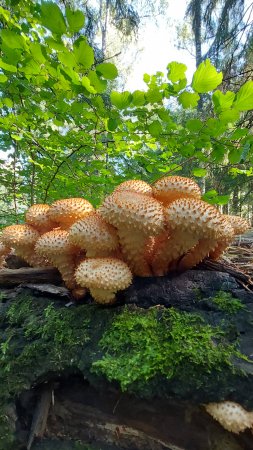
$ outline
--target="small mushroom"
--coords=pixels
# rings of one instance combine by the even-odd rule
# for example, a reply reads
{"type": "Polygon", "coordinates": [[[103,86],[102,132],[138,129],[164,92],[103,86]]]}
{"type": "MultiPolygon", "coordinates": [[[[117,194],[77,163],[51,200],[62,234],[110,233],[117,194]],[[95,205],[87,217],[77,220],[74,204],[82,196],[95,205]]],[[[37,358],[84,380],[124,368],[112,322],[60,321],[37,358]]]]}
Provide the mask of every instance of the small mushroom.
{"type": "Polygon", "coordinates": [[[38,239],[35,248],[36,254],[43,256],[49,260],[53,266],[57,268],[61,274],[67,288],[71,290],[77,288],[75,281],[74,275],[75,267],[75,262],[76,254],[78,251],[77,247],[72,244],[69,239],[69,233],[65,230],[55,229],[44,234],[38,239]]]}
{"type": "Polygon", "coordinates": [[[114,192],[111,196],[107,197],[98,211],[105,220],[112,225],[117,228],[123,256],[133,273],[140,276],[152,276],[152,272],[145,255],[145,246],[147,241],[150,236],[154,236],[160,234],[164,229],[165,222],[164,219],[163,207],[158,201],[146,195],[130,191],[114,192]]]}
{"type": "Polygon", "coordinates": [[[52,221],[57,223],[62,229],[69,229],[70,226],[78,220],[84,218],[88,214],[95,211],[93,207],[90,202],[82,198],[69,198],[55,201],[51,206],[48,212],[48,216],[52,221]]]}
{"type": "Polygon", "coordinates": [[[23,259],[30,265],[33,267],[42,267],[48,265],[48,261],[44,257],[40,257],[36,255],[34,249],[36,243],[40,236],[39,232],[31,226],[27,224],[20,224],[16,225],[11,225],[3,229],[3,232],[1,238],[3,244],[14,249],[17,256],[21,257],[23,259]]]}
{"type": "MultiPolygon", "coordinates": [[[[200,200],[191,198],[183,198],[173,201],[165,210],[165,215],[170,235],[166,242],[162,241],[162,245],[156,249],[152,265],[154,272],[157,276],[162,276],[168,272],[169,266],[180,258],[189,251],[189,256],[194,251],[194,265],[202,260],[204,256],[208,255],[210,251],[214,249],[217,239],[225,234],[227,225],[222,216],[214,207],[200,200]],[[202,253],[202,244],[206,250],[202,253]],[[194,248],[197,250],[195,255],[194,248]]],[[[180,263],[180,268],[189,268],[184,258],[180,263]]]]}
{"type": "Polygon", "coordinates": [[[126,288],[132,283],[132,274],[127,264],[122,261],[115,258],[90,258],[80,263],[75,272],[75,276],[77,283],[81,286],[89,288],[92,296],[97,303],[106,304],[110,304],[115,303],[116,299],[115,293],[126,288]]]}
{"type": "Polygon", "coordinates": [[[118,185],[115,189],[114,192],[130,191],[139,193],[147,195],[152,197],[153,195],[153,191],[151,186],[147,183],[141,180],[127,180],[118,185]]]}
{"type": "Polygon", "coordinates": [[[242,407],[241,405],[231,401],[225,401],[218,403],[211,403],[204,405],[207,412],[216,420],[227,430],[234,433],[238,434],[248,428],[253,428],[253,412],[249,412],[242,407]]]}
{"type": "Polygon", "coordinates": [[[201,191],[198,185],[195,181],[191,179],[186,177],[176,176],[172,176],[168,177],[163,177],[153,184],[153,196],[162,203],[166,206],[170,204],[173,201],[180,198],[192,198],[201,199],[201,191]]]}
{"type": "Polygon", "coordinates": [[[50,206],[46,204],[33,204],[27,211],[25,215],[26,223],[32,226],[37,230],[41,233],[40,234],[47,232],[58,226],[58,225],[49,218],[48,213],[50,206]]]}
{"type": "Polygon", "coordinates": [[[210,258],[214,260],[217,260],[223,253],[232,242],[235,236],[238,235],[242,234],[247,231],[250,227],[249,223],[244,219],[238,216],[231,215],[223,215],[224,220],[226,220],[231,231],[226,233],[222,238],[218,240],[215,247],[213,251],[210,252],[210,258]]]}

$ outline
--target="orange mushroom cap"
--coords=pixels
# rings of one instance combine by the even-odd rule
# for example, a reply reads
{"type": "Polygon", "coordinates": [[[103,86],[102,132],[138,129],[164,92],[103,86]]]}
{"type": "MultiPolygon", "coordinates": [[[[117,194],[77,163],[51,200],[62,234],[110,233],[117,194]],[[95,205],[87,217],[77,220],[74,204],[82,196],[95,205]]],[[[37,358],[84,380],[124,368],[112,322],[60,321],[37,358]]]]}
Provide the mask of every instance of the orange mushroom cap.
{"type": "Polygon", "coordinates": [[[47,261],[43,258],[39,258],[35,255],[34,250],[35,244],[40,236],[39,232],[31,226],[27,224],[18,224],[9,226],[3,229],[3,232],[1,238],[4,244],[15,249],[15,253],[20,257],[23,258],[26,262],[32,266],[43,266],[47,265],[47,261]]]}
{"type": "Polygon", "coordinates": [[[66,285],[70,289],[76,288],[74,277],[75,263],[75,257],[78,250],[69,240],[69,234],[66,230],[55,229],[44,234],[39,238],[35,246],[35,250],[38,254],[48,258],[51,263],[59,270],[66,285]]]}
{"type": "Polygon", "coordinates": [[[17,245],[21,246],[26,245],[31,245],[35,244],[38,239],[40,235],[38,231],[31,226],[27,224],[18,224],[16,225],[11,225],[4,228],[3,231],[1,238],[2,242],[6,245],[10,247],[14,247],[17,245]]]}
{"type": "Polygon", "coordinates": [[[99,303],[112,303],[116,300],[115,293],[120,290],[127,288],[132,283],[132,274],[127,264],[122,261],[115,258],[90,258],[80,263],[75,272],[75,276],[77,283],[81,286],[89,288],[92,296],[99,303]]]}
{"type": "Polygon", "coordinates": [[[117,228],[123,228],[131,230],[139,230],[148,235],[158,234],[163,230],[165,223],[162,205],[155,199],[146,195],[135,192],[125,191],[120,192],[116,192],[106,198],[98,211],[105,220],[117,228]]]}
{"type": "Polygon", "coordinates": [[[69,238],[72,243],[87,251],[87,257],[96,256],[100,256],[98,253],[97,255],[94,253],[105,252],[110,252],[117,249],[119,244],[116,230],[113,226],[109,224],[100,216],[96,213],[89,213],[85,218],[78,221],[74,223],[71,227],[69,231],[69,238]]]}
{"type": "Polygon", "coordinates": [[[214,207],[201,200],[192,198],[182,198],[174,201],[167,207],[165,209],[165,215],[169,229],[173,230],[177,229],[181,231],[185,231],[193,233],[202,238],[216,238],[232,231],[230,226],[219,211],[214,207]]]}
{"type": "Polygon", "coordinates": [[[239,235],[245,233],[250,227],[250,226],[249,222],[245,219],[239,216],[231,215],[225,215],[222,217],[225,217],[232,227],[234,232],[234,235],[239,235]]]}
{"type": "Polygon", "coordinates": [[[144,194],[149,196],[153,196],[153,191],[151,186],[147,183],[141,180],[127,180],[118,185],[115,189],[114,192],[130,191],[139,193],[144,194]]]}
{"type": "Polygon", "coordinates": [[[201,199],[201,191],[197,183],[193,180],[189,178],[180,176],[172,176],[168,177],[163,177],[153,184],[153,195],[156,199],[160,201],[165,205],[167,205],[173,201],[179,198],[184,198],[182,197],[201,199]]]}
{"type": "Polygon", "coordinates": [[[78,220],[83,218],[89,213],[94,211],[94,207],[92,206],[90,202],[82,198],[69,198],[55,201],[51,206],[48,212],[48,217],[53,221],[59,224],[63,228],[69,228],[72,224],[78,220]]]}
{"type": "Polygon", "coordinates": [[[48,212],[50,208],[50,206],[46,204],[33,204],[27,211],[25,215],[26,223],[32,226],[38,230],[39,231],[44,233],[48,231],[49,231],[57,226],[57,224],[50,219],[48,215],[48,212]]]}
{"type": "Polygon", "coordinates": [[[212,403],[204,405],[207,412],[216,420],[227,430],[234,433],[238,434],[248,428],[253,428],[253,412],[249,412],[245,410],[242,406],[234,402],[230,401],[225,401],[220,403],[212,403]]]}

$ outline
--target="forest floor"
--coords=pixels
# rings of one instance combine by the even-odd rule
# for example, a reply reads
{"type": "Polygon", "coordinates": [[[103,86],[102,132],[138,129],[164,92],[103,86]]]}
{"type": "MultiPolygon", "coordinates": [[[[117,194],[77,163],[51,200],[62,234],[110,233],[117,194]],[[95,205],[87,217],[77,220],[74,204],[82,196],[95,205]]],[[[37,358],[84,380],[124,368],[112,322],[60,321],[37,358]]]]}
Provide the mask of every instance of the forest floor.
{"type": "Polygon", "coordinates": [[[236,240],[228,249],[223,257],[226,262],[230,262],[235,265],[241,270],[248,274],[253,279],[253,228],[246,233],[238,238],[236,240]]]}

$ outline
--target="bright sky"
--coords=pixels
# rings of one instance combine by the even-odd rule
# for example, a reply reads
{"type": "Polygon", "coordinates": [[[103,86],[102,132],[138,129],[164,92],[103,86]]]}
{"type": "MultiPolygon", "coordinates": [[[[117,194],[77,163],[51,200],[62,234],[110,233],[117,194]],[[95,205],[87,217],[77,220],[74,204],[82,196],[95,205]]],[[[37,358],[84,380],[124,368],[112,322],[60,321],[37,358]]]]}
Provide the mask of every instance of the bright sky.
{"type": "Polygon", "coordinates": [[[176,45],[176,24],[182,24],[186,8],[187,0],[170,0],[167,12],[167,16],[169,20],[161,16],[157,18],[159,24],[157,27],[152,20],[147,22],[146,26],[141,29],[139,35],[139,46],[144,49],[138,55],[137,59],[134,63],[131,75],[126,82],[125,89],[131,90],[138,89],[142,89],[146,87],[143,78],[143,73],[153,74],[159,71],[166,73],[166,67],[169,62],[174,61],[182,62],[186,64],[188,68],[187,76],[189,81],[195,69],[195,61],[193,56],[186,50],[178,49],[176,45]]]}

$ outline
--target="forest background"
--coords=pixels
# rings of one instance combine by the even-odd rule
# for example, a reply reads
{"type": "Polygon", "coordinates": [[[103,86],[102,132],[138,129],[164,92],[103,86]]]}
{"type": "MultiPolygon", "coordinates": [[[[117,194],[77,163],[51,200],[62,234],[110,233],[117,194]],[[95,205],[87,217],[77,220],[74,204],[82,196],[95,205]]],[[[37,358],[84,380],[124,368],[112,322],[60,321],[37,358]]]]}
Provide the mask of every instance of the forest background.
{"type": "Polygon", "coordinates": [[[202,187],[205,200],[220,207],[224,213],[240,214],[252,221],[253,213],[253,139],[252,135],[253,115],[253,3],[242,0],[186,0],[186,13],[181,23],[176,24],[177,46],[190,52],[195,61],[196,69],[190,81],[186,76],[187,66],[180,61],[168,61],[166,73],[143,74],[145,88],[129,91],[126,87],[140,56],[138,36],[147,21],[158,27],[161,16],[173,28],[168,11],[170,0],[151,1],[147,0],[65,0],[59,1],[3,0],[0,9],[0,226],[22,221],[24,212],[33,203],[50,203],[58,198],[84,197],[96,206],[117,184],[126,179],[140,178],[151,183],[162,176],[175,174],[194,177],[202,187]],[[125,56],[132,48],[132,60],[125,56]]]}

